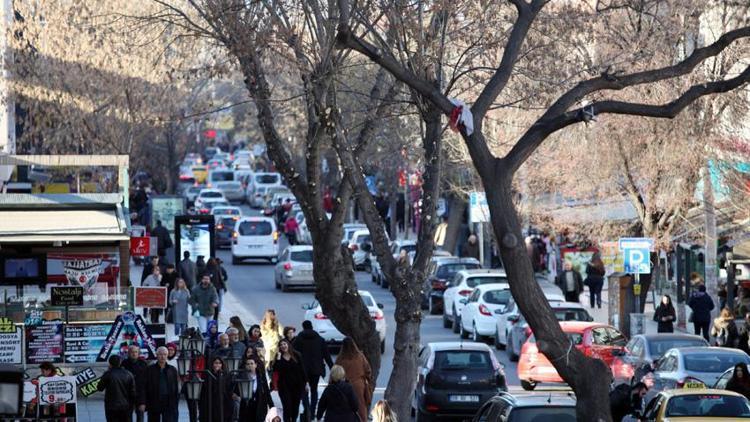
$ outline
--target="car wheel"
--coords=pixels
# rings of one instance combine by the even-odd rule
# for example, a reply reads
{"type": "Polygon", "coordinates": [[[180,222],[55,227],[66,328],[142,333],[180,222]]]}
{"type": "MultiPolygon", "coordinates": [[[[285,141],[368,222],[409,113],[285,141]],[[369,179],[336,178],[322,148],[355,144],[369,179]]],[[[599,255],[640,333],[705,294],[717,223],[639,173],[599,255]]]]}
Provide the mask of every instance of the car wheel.
{"type": "Polygon", "coordinates": [[[524,390],[528,391],[532,391],[535,389],[536,385],[536,383],[524,380],[521,380],[521,385],[524,390]]]}
{"type": "Polygon", "coordinates": [[[473,342],[483,342],[483,336],[479,335],[477,331],[476,324],[474,323],[473,322],[472,327],[473,329],[471,337],[473,342]]]}
{"type": "Polygon", "coordinates": [[[385,352],[385,345],[386,347],[385,339],[383,339],[380,344],[380,348],[381,354],[384,354],[385,352]]]}
{"type": "Polygon", "coordinates": [[[464,329],[462,321],[460,324],[459,322],[459,335],[461,339],[468,339],[470,334],[464,329]]]}
{"type": "Polygon", "coordinates": [[[443,313],[443,318],[442,316],[443,322],[443,328],[450,329],[452,326],[452,324],[445,313],[443,313]]]}
{"type": "Polygon", "coordinates": [[[237,257],[233,255],[232,256],[232,265],[239,265],[241,262],[241,260],[237,257]]]}
{"type": "Polygon", "coordinates": [[[459,319],[456,314],[455,308],[454,308],[452,313],[453,321],[452,329],[454,333],[459,333],[460,322],[459,319]]]}
{"type": "Polygon", "coordinates": [[[496,328],[496,331],[494,339],[494,343],[495,347],[497,350],[501,350],[505,348],[500,342],[499,339],[499,332],[496,328]]]}
{"type": "Polygon", "coordinates": [[[514,350],[512,336],[510,333],[506,336],[506,349],[507,355],[510,361],[514,362],[518,361],[518,355],[516,355],[514,350]]]}

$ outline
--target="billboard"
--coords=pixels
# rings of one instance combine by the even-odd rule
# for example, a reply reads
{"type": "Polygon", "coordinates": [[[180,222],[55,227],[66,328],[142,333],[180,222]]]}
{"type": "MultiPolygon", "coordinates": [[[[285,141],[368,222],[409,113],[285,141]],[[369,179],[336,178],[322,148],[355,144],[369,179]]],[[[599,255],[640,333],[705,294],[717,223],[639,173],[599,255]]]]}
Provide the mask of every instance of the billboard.
{"type": "Polygon", "coordinates": [[[214,233],[214,228],[215,220],[213,215],[198,215],[194,216],[179,216],[175,218],[175,262],[182,260],[182,255],[184,251],[189,251],[191,260],[195,261],[198,256],[203,256],[207,259],[215,254],[214,233]]]}

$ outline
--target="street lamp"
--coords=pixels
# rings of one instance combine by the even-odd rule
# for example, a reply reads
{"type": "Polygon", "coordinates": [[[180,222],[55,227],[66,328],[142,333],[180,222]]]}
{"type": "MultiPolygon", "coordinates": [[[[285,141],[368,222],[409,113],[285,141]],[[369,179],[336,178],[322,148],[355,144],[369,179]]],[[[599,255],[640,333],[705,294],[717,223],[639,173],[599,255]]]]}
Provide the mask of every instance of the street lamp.
{"type": "Polygon", "coordinates": [[[186,349],[181,349],[180,355],[177,359],[177,364],[178,374],[182,377],[186,377],[191,370],[192,362],[191,350],[186,349]]]}
{"type": "Polygon", "coordinates": [[[197,377],[192,377],[185,383],[186,393],[188,400],[196,401],[200,399],[202,388],[203,380],[197,377]]]}
{"type": "Polygon", "coordinates": [[[239,390],[241,399],[245,399],[247,400],[252,399],[252,380],[247,378],[243,378],[237,377],[235,381],[238,385],[239,390]]]}
{"type": "Polygon", "coordinates": [[[225,363],[227,367],[226,370],[227,372],[232,373],[237,372],[238,368],[240,364],[240,358],[230,357],[224,360],[225,363]]]}

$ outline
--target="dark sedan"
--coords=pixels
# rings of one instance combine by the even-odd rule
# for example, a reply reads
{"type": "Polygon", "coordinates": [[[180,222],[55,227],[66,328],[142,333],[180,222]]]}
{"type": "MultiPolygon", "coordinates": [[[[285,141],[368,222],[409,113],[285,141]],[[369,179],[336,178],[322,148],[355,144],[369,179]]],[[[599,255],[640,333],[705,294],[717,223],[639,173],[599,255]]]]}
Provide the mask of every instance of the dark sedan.
{"type": "Polygon", "coordinates": [[[232,239],[234,227],[238,217],[227,216],[223,216],[218,219],[215,228],[215,244],[217,248],[230,248],[232,243],[232,239]]]}
{"type": "Polygon", "coordinates": [[[443,301],[443,295],[457,272],[464,270],[480,269],[482,267],[478,260],[471,258],[461,258],[450,256],[452,257],[437,257],[433,258],[427,271],[426,284],[424,291],[422,303],[422,307],[428,309],[430,314],[437,314],[442,311],[443,301]]]}

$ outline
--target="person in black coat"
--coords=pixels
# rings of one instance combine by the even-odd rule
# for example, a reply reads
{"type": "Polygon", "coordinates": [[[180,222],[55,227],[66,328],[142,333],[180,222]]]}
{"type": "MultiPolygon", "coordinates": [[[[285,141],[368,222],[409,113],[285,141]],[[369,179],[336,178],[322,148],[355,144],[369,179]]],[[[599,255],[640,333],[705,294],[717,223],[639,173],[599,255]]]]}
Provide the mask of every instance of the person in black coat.
{"type": "Polygon", "coordinates": [[[702,335],[708,342],[709,338],[709,328],[711,321],[711,312],[714,308],[714,304],[710,296],[706,293],[706,289],[705,285],[701,284],[698,287],[698,291],[692,293],[687,303],[692,311],[692,321],[694,325],[694,333],[697,335],[702,335]]]}
{"type": "Polygon", "coordinates": [[[201,390],[200,403],[200,422],[228,422],[232,420],[233,411],[232,388],[231,377],[225,372],[224,365],[224,361],[218,357],[212,357],[210,367],[210,374],[206,376],[201,390]]]}
{"type": "Polygon", "coordinates": [[[138,401],[140,410],[148,412],[148,418],[149,422],[172,422],[178,419],[178,404],[179,394],[177,369],[167,363],[168,355],[168,349],[163,346],[158,348],[156,354],[157,358],[157,362],[147,367],[144,376],[144,384],[139,389],[139,396],[138,401]]]}
{"type": "Polygon", "coordinates": [[[660,333],[672,333],[674,330],[673,325],[676,318],[676,313],[670,296],[665,294],[655,311],[653,319],[657,324],[657,331],[660,333]]]}
{"type": "Polygon", "coordinates": [[[136,392],[135,380],[132,374],[121,367],[121,358],[117,355],[112,355],[109,359],[109,368],[103,375],[97,387],[98,392],[105,391],[105,415],[107,422],[131,422],[133,409],[135,404],[136,392]]]}
{"type": "Polygon", "coordinates": [[[595,254],[587,265],[586,270],[586,277],[584,284],[589,287],[590,297],[590,305],[593,310],[595,305],[599,308],[601,308],[601,294],[604,282],[604,278],[606,271],[604,264],[599,255],[595,254]]]}
{"type": "Polygon", "coordinates": [[[278,379],[277,384],[278,393],[284,410],[283,414],[284,422],[296,422],[298,417],[300,404],[305,391],[306,381],[306,375],[301,361],[301,357],[299,353],[293,350],[292,346],[285,338],[279,341],[279,353],[273,365],[274,378],[278,379]]]}
{"type": "MultiPolygon", "coordinates": [[[[140,358],[140,347],[137,345],[131,345],[128,349],[128,358],[122,362],[121,366],[132,374],[135,380],[137,391],[141,391],[143,385],[145,381],[145,373],[148,365],[147,365],[146,361],[140,358]]],[[[136,408],[136,422],[143,422],[144,417],[143,412],[138,408],[136,408]]]]}
{"type": "Polygon", "coordinates": [[[310,408],[306,410],[309,415],[315,415],[318,398],[318,385],[320,378],[325,376],[326,372],[326,365],[331,368],[333,364],[326,342],[313,328],[311,321],[305,320],[302,324],[303,329],[292,343],[295,350],[301,354],[302,362],[307,378],[307,382],[310,388],[310,408]]]}
{"type": "Polygon", "coordinates": [[[317,412],[317,419],[327,422],[361,422],[358,412],[359,408],[359,402],[352,386],[345,379],[345,371],[343,367],[339,365],[334,365],[331,369],[329,382],[321,396],[317,412]]]}
{"type": "Polygon", "coordinates": [[[151,232],[151,236],[157,238],[157,246],[158,256],[166,262],[166,253],[167,249],[171,248],[173,245],[168,229],[165,228],[160,220],[156,220],[156,226],[151,232]]]}
{"type": "Polygon", "coordinates": [[[646,394],[648,390],[648,386],[641,381],[632,386],[625,384],[621,384],[614,388],[609,394],[610,402],[610,408],[613,422],[620,422],[625,416],[632,415],[636,417],[640,417],[642,406],[643,398],[646,394]]]}
{"type": "Polygon", "coordinates": [[[264,422],[268,411],[274,405],[263,369],[263,365],[256,359],[251,358],[245,360],[242,368],[246,372],[240,372],[233,381],[232,391],[234,400],[240,400],[239,415],[239,420],[245,422],[264,422]],[[252,382],[251,386],[252,396],[248,399],[245,398],[241,399],[238,379],[248,379],[252,382]]]}
{"type": "Polygon", "coordinates": [[[566,302],[579,302],[579,297],[583,289],[583,281],[579,272],[574,269],[570,261],[565,261],[563,271],[559,273],[556,279],[556,283],[564,294],[566,302]]]}

